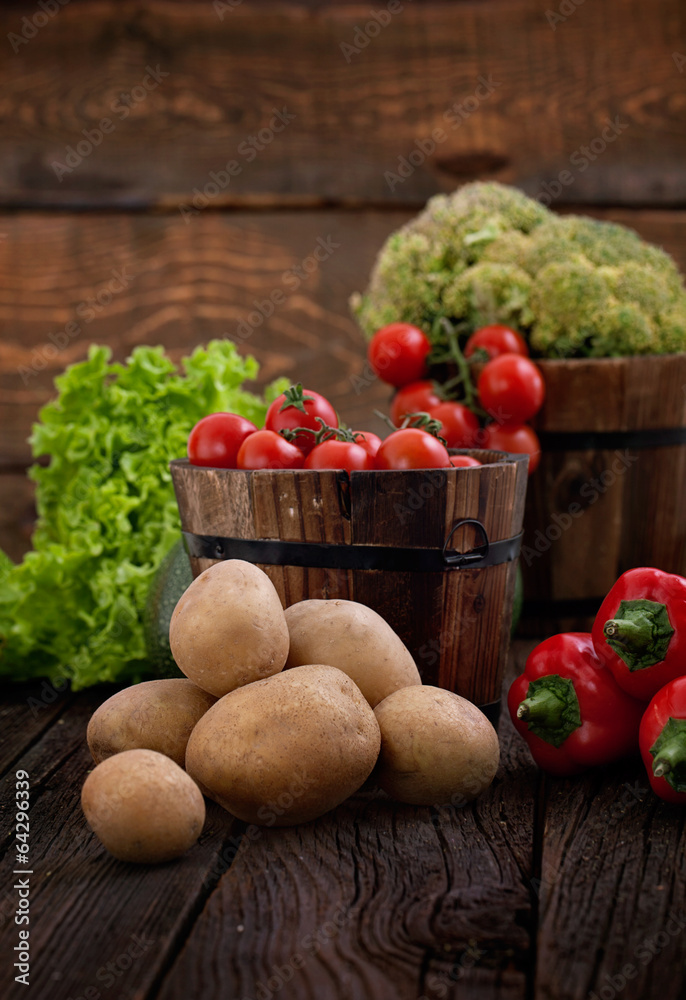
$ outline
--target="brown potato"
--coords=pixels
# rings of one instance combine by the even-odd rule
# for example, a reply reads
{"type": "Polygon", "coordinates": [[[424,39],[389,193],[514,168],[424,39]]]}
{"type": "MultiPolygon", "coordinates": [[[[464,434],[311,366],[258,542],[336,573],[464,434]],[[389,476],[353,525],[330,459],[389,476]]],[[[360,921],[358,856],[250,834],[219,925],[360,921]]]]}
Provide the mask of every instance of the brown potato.
{"type": "Polygon", "coordinates": [[[283,669],[288,654],[289,638],[283,609],[275,588],[265,573],[250,563],[240,560],[227,560],[215,564],[199,575],[181,597],[172,615],[170,626],[170,644],[173,656],[182,672],[199,687],[219,697],[241,686],[277,673],[283,669]]]}
{"type": "Polygon", "coordinates": [[[305,665],[234,690],[218,701],[199,722],[189,740],[186,757],[186,770],[210,796],[231,813],[246,822],[270,825],[290,825],[314,819],[338,805],[357,790],[371,773],[378,756],[381,735],[373,712],[355,684],[343,672],[326,665],[305,665]]]}
{"type": "Polygon", "coordinates": [[[471,702],[447,690],[426,685],[398,690],[374,708],[381,732],[381,750],[375,776],[382,789],[399,801],[418,805],[462,804],[474,798],[490,785],[496,773],[499,760],[499,742],[494,728],[484,714],[471,702]]]}
{"type": "Polygon", "coordinates": [[[133,749],[116,754],[99,764],[87,777],[82,790],[81,803],[87,822],[106,849],[117,859],[128,862],[149,863],[168,861],[185,853],[197,840],[203,828],[205,817],[205,805],[201,792],[191,778],[167,756],[147,749],[133,749]]]}
{"type": "Polygon", "coordinates": [[[102,704],[92,716],[87,729],[87,742],[96,765],[116,753],[132,749],[145,749],[154,750],[169,757],[180,767],[184,767],[186,744],[193,728],[205,712],[216,702],[216,698],[184,678],[153,680],[134,685],[116,693],[102,704]]]}
{"type": "Polygon", "coordinates": [[[394,691],[412,685],[421,685],[421,679],[413,658],[398,636],[381,616],[367,606],[347,600],[319,600],[313,599],[297,603],[287,608],[285,613],[290,637],[290,647],[286,669],[309,663],[327,663],[346,673],[357,684],[372,708],[394,691]]]}

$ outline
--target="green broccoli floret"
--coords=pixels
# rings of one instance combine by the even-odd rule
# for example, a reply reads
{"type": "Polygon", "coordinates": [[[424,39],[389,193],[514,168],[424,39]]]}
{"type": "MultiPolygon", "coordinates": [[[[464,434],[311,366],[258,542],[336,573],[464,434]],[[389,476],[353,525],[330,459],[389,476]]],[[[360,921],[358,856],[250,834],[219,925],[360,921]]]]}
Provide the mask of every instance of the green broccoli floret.
{"type": "Polygon", "coordinates": [[[529,304],[533,282],[527,273],[513,264],[501,264],[484,261],[467,269],[444,291],[443,304],[451,315],[466,318],[471,328],[475,329],[490,323],[503,323],[516,328],[529,325],[533,317],[529,304]]]}
{"type": "Polygon", "coordinates": [[[516,189],[495,183],[470,183],[450,195],[431,198],[423,212],[389,238],[379,254],[366,294],[352,297],[351,305],[365,333],[370,336],[380,326],[397,319],[418,324],[438,343],[443,343],[444,331],[438,320],[444,316],[457,326],[464,340],[475,328],[493,321],[514,325],[529,341],[534,353],[548,357],[600,356],[686,351],[686,290],[676,264],[663,250],[642,240],[636,232],[623,226],[580,216],[559,217],[516,189]]]}

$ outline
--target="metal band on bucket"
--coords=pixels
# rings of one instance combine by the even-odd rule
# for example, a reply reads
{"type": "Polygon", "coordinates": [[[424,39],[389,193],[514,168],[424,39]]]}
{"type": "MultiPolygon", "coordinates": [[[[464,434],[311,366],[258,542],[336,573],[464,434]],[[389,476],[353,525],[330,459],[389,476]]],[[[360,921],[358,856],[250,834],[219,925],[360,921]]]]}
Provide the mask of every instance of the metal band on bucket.
{"type": "Polygon", "coordinates": [[[509,538],[491,542],[482,523],[473,519],[464,519],[455,523],[442,548],[408,548],[372,545],[300,542],[265,539],[249,539],[197,534],[183,531],[185,542],[190,557],[216,560],[239,559],[258,564],[351,570],[370,570],[428,572],[442,572],[453,569],[489,567],[517,559],[520,551],[523,532],[509,538]],[[458,528],[469,524],[479,528],[483,542],[469,552],[461,553],[447,547],[458,528]]]}
{"type": "Polygon", "coordinates": [[[686,427],[675,428],[614,431],[599,431],[537,432],[543,451],[580,451],[626,449],[650,449],[664,447],[672,447],[686,444],[686,427]]]}

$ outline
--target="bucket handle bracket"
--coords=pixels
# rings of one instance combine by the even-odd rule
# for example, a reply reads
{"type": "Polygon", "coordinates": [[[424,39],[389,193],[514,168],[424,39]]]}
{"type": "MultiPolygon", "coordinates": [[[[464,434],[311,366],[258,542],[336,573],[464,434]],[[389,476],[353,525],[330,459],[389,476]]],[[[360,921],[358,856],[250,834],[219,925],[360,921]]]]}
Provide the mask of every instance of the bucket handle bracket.
{"type": "Polygon", "coordinates": [[[460,568],[481,562],[488,557],[490,544],[487,532],[483,524],[478,519],[464,518],[455,522],[444,543],[442,552],[444,561],[446,565],[460,568]],[[480,532],[483,539],[482,544],[465,553],[460,553],[448,547],[456,531],[464,525],[474,525],[480,532]]]}

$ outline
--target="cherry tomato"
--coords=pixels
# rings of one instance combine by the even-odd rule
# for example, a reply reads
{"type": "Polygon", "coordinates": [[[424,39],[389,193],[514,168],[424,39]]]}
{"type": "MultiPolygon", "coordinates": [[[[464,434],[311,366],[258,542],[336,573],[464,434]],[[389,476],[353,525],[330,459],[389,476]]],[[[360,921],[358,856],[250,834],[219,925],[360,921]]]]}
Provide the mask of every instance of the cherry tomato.
{"type": "Polygon", "coordinates": [[[469,467],[482,466],[481,462],[471,456],[463,455],[450,456],[450,464],[454,467],[458,468],[463,467],[469,467]]]}
{"type": "Polygon", "coordinates": [[[545,393],[544,380],[538,368],[528,359],[516,354],[509,353],[500,355],[486,364],[478,379],[478,391],[482,405],[487,412],[500,424],[515,425],[522,423],[536,414],[543,404],[545,393]]]}
{"type": "Polygon", "coordinates": [[[541,452],[540,442],[534,430],[527,424],[503,426],[495,423],[485,426],[483,433],[484,441],[483,448],[519,454],[530,454],[528,470],[529,474],[533,473],[539,465],[541,452]]]}
{"type": "Polygon", "coordinates": [[[413,469],[446,468],[450,467],[450,457],[445,447],[432,435],[418,428],[407,428],[393,432],[383,441],[375,459],[375,468],[381,470],[394,469],[398,470],[413,469]]]}
{"type": "Polygon", "coordinates": [[[391,420],[397,427],[407,413],[418,412],[428,412],[443,402],[437,394],[433,383],[429,380],[420,380],[409,384],[398,391],[393,398],[391,405],[391,420]]]}
{"type": "Polygon", "coordinates": [[[529,357],[529,351],[527,343],[519,333],[512,329],[502,325],[496,324],[482,327],[469,337],[464,350],[465,357],[470,357],[478,349],[484,350],[491,359],[505,353],[515,353],[525,357],[529,357]]]}
{"type": "Polygon", "coordinates": [[[471,448],[476,442],[480,426],[477,416],[464,405],[458,402],[447,401],[440,404],[429,411],[430,415],[441,422],[442,426],[440,436],[445,439],[448,448],[471,448]]]}
{"type": "Polygon", "coordinates": [[[364,431],[353,431],[352,433],[355,438],[355,443],[364,449],[367,453],[373,457],[375,456],[382,442],[380,437],[372,432],[364,431]]]}
{"type": "Polygon", "coordinates": [[[277,433],[271,430],[258,430],[245,439],[239,450],[237,458],[237,469],[285,469],[302,467],[304,460],[303,452],[295,445],[277,433]]]}
{"type": "Polygon", "coordinates": [[[187,452],[191,464],[204,467],[235,468],[238,451],[244,440],[258,429],[251,421],[239,415],[231,413],[213,413],[199,420],[191,431],[188,440],[187,452]]]}
{"type": "Polygon", "coordinates": [[[304,468],[309,469],[344,469],[350,472],[354,470],[373,470],[375,466],[373,456],[357,443],[333,439],[329,439],[315,446],[305,459],[304,468]]]}
{"type": "Polygon", "coordinates": [[[378,330],[371,339],[368,348],[368,359],[375,374],[384,381],[396,387],[401,387],[424,377],[428,372],[426,360],[432,346],[430,341],[420,329],[409,324],[397,322],[389,324],[378,330]]]}
{"type": "MultiPolygon", "coordinates": [[[[330,427],[338,427],[338,419],[334,408],[326,398],[315,392],[305,389],[298,383],[279,396],[270,406],[267,412],[264,428],[277,432],[283,429],[292,430],[301,426],[318,432],[321,426],[317,421],[318,416],[330,427]]],[[[306,455],[315,446],[314,436],[306,433],[300,433],[293,439],[293,443],[306,455]]]]}

